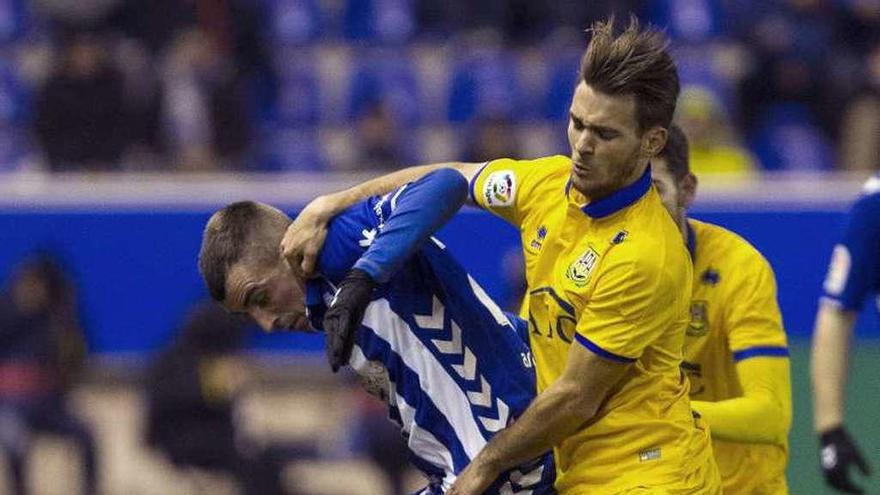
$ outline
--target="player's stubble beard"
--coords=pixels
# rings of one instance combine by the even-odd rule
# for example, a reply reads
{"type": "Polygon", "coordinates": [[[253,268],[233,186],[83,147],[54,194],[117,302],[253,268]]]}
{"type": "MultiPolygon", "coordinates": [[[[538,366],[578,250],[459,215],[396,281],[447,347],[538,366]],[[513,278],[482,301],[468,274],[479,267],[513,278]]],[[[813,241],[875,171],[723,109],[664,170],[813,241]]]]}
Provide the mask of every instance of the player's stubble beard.
{"type": "Polygon", "coordinates": [[[648,158],[642,151],[640,146],[634,149],[627,157],[614,163],[596,168],[595,160],[588,160],[573,158],[579,154],[573,153],[572,161],[583,164],[590,173],[587,177],[579,176],[573,168],[571,174],[572,184],[577,191],[584,195],[592,201],[600,200],[633,183],[642,175],[636,171],[645,169],[640,164],[644,162],[646,167],[648,158]],[[599,177],[595,177],[600,170],[602,175],[599,177]]]}

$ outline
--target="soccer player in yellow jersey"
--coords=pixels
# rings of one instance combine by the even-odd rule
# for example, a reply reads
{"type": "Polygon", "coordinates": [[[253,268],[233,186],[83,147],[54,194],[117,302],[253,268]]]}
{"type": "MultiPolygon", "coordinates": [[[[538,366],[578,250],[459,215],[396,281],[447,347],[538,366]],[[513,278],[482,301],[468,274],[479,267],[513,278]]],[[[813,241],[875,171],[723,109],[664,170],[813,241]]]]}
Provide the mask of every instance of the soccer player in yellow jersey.
{"type": "Polygon", "coordinates": [[[666,206],[679,226],[687,242],[694,265],[693,295],[690,305],[690,320],[685,339],[683,368],[691,382],[691,406],[707,421],[711,429],[714,453],[721,473],[725,495],[783,495],[787,493],[785,471],[788,455],[788,434],[792,416],[790,376],[787,343],[776,298],[775,277],[769,264],[759,252],[741,237],[722,227],[687,218],[687,209],[695,197],[697,182],[689,167],[687,140],[681,129],[674,124],[669,130],[666,146],[660,156],[652,161],[653,180],[666,206]]]}
{"type": "Polygon", "coordinates": [[[482,164],[450,163],[411,168],[360,185],[346,191],[319,198],[302,211],[282,242],[282,251],[292,265],[310,273],[330,217],[367,195],[380,194],[438,167],[455,167],[471,182],[471,200],[519,228],[524,249],[529,295],[530,342],[536,362],[539,394],[519,419],[495,437],[460,475],[446,495],[479,495],[504,471],[553,448],[557,467],[557,489],[562,495],[669,494],[721,494],[721,488],[708,431],[690,409],[688,382],[680,369],[691,294],[692,265],[680,232],[653,187],[649,161],[663,149],[679,90],[678,74],[662,33],[653,29],[642,29],[634,18],[624,32],[614,35],[613,21],[594,23],[570,109],[568,132],[571,154],[528,161],[501,159],[482,164]]]}

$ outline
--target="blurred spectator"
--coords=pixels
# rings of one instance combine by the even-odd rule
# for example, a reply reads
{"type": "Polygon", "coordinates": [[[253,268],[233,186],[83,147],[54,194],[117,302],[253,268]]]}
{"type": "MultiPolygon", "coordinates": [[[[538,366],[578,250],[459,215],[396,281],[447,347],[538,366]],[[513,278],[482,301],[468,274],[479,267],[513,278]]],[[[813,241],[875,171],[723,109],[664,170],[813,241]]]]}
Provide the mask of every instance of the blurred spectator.
{"type": "Polygon", "coordinates": [[[34,124],[34,131],[47,157],[51,171],[105,171],[117,169],[119,160],[127,143],[126,119],[124,108],[122,75],[109,61],[106,39],[97,33],[75,31],[65,37],[59,48],[59,60],[54,71],[41,89],[36,99],[36,116],[34,124]]]}
{"type": "Polygon", "coordinates": [[[200,29],[194,28],[181,32],[170,48],[162,76],[164,91],[164,119],[174,167],[186,171],[203,171],[241,167],[249,143],[250,133],[244,88],[231,59],[227,58],[214,39],[200,29]]]}
{"type": "Polygon", "coordinates": [[[840,166],[846,170],[875,170],[880,169],[880,39],[877,40],[867,58],[866,70],[867,74],[865,86],[851,101],[845,109],[841,130],[840,166]]]}
{"type": "Polygon", "coordinates": [[[249,377],[247,364],[242,353],[242,326],[223,310],[212,303],[204,303],[195,308],[188,317],[175,343],[158,357],[149,370],[147,380],[148,413],[146,439],[148,444],[165,454],[175,466],[219,471],[231,474],[240,482],[246,494],[270,495],[284,493],[281,483],[282,456],[279,449],[261,447],[243,435],[236,421],[236,402],[246,388],[249,377]]]}
{"type": "Polygon", "coordinates": [[[394,119],[390,110],[384,102],[377,102],[367,107],[358,121],[357,136],[359,147],[359,152],[355,157],[356,162],[355,166],[359,169],[393,169],[405,165],[406,160],[402,149],[398,124],[394,119]]]}
{"type": "Polygon", "coordinates": [[[82,364],[85,347],[76,312],[76,292],[70,279],[54,259],[43,255],[26,261],[16,269],[9,284],[7,293],[0,297],[0,445],[10,465],[15,494],[27,494],[26,462],[34,434],[52,434],[70,438],[82,452],[83,470],[81,494],[95,494],[97,488],[96,455],[93,437],[87,426],[70,413],[65,403],[67,392],[82,364]]]}
{"type": "Polygon", "coordinates": [[[684,87],[679,98],[677,119],[690,140],[690,158],[691,166],[696,173],[701,175],[719,173],[744,175],[754,171],[756,166],[748,151],[740,145],[734,129],[726,116],[726,112],[715,94],[706,88],[695,86],[684,87]]]}
{"type": "Polygon", "coordinates": [[[405,488],[405,476],[409,469],[409,461],[410,455],[405,440],[402,436],[400,428],[388,418],[388,406],[358,387],[352,390],[357,408],[356,421],[353,428],[352,448],[355,454],[362,455],[371,461],[385,476],[391,487],[390,495],[402,495],[407,492],[405,488]]]}
{"type": "Polygon", "coordinates": [[[470,142],[463,161],[470,162],[481,162],[500,157],[518,158],[520,154],[515,136],[516,128],[511,121],[501,118],[489,119],[482,119],[472,125],[471,132],[469,132],[470,142]]]}

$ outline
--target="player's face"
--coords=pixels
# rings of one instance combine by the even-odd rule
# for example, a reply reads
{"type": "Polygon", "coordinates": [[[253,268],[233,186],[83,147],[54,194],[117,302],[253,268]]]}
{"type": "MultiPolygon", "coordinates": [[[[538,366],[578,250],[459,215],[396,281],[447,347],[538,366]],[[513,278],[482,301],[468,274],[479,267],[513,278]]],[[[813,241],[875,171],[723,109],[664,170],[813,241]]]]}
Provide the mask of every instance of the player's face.
{"type": "Polygon", "coordinates": [[[237,263],[230,268],[227,278],[227,296],[224,304],[229,311],[236,313],[243,313],[252,317],[260,327],[267,331],[276,329],[289,330],[309,330],[310,326],[306,314],[304,298],[305,286],[301,278],[294,275],[286,263],[280,261],[270,266],[245,260],[237,263]]]}
{"type": "Polygon", "coordinates": [[[660,149],[655,142],[658,131],[662,134],[661,138],[665,143],[665,130],[656,128],[640,134],[636,117],[636,101],[633,95],[613,96],[596,91],[581,80],[576,88],[570,109],[568,136],[573,164],[571,176],[573,187],[591,199],[600,199],[633,182],[643,173],[651,154],[649,150],[660,149]]]}

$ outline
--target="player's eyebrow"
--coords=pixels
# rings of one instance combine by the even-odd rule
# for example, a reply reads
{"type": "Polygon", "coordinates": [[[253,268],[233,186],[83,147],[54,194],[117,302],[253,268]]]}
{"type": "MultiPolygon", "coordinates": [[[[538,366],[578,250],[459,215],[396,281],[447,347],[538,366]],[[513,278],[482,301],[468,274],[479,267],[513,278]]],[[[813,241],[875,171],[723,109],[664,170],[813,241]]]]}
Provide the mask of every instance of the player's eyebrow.
{"type": "Polygon", "coordinates": [[[588,128],[592,130],[597,131],[612,133],[621,133],[616,128],[603,125],[599,125],[585,122],[584,120],[580,118],[570,111],[570,118],[577,123],[582,126],[588,128]]]}

